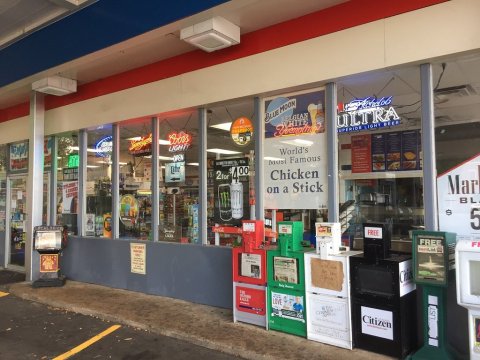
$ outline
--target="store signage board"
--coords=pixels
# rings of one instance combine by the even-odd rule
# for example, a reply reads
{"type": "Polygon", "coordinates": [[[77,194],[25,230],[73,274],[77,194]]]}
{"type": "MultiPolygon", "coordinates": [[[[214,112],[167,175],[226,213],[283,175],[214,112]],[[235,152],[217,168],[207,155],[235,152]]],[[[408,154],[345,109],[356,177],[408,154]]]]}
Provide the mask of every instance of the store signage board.
{"type": "Polygon", "coordinates": [[[96,152],[95,152],[97,157],[110,157],[112,153],[113,143],[113,138],[111,135],[102,138],[98,141],[97,142],[94,147],[96,152]]]}
{"type": "Polygon", "coordinates": [[[130,243],[131,273],[140,274],[146,275],[146,244],[140,243],[130,243]]]}
{"type": "Polygon", "coordinates": [[[167,183],[178,182],[184,182],[185,180],[185,163],[184,161],[182,162],[165,163],[165,175],[166,181],[167,183]]]}
{"type": "Polygon", "coordinates": [[[250,176],[248,159],[244,158],[231,158],[233,159],[217,160],[214,161],[214,219],[215,223],[223,225],[241,226],[242,219],[250,219],[250,208],[248,199],[249,193],[249,186],[250,176]]]}
{"type": "Polygon", "coordinates": [[[230,130],[231,137],[235,144],[241,146],[245,146],[249,144],[253,138],[253,125],[250,119],[246,117],[241,117],[233,121],[230,130]]]}
{"type": "Polygon", "coordinates": [[[400,125],[400,118],[392,105],[393,96],[387,96],[379,99],[375,97],[370,97],[355,99],[344,105],[339,103],[338,107],[337,124],[337,132],[342,133],[353,131],[369,130],[400,125]]]}
{"type": "Polygon", "coordinates": [[[453,232],[457,234],[457,240],[471,240],[480,238],[480,153],[437,177],[437,189],[439,213],[439,229],[443,231],[453,232]]]}
{"type": "Polygon", "coordinates": [[[49,167],[51,166],[52,154],[52,150],[54,138],[50,136],[44,139],[44,167],[49,167]]]}

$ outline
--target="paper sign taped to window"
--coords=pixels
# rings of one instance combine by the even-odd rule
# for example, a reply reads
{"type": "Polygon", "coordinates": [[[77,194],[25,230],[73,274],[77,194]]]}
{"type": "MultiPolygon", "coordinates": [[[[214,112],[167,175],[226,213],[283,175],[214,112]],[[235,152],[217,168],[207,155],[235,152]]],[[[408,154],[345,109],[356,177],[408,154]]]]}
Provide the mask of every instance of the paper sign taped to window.
{"type": "Polygon", "coordinates": [[[343,266],[342,262],[338,261],[327,260],[317,259],[311,259],[311,281],[313,286],[316,287],[336,291],[341,291],[342,289],[344,278],[343,266]]]}

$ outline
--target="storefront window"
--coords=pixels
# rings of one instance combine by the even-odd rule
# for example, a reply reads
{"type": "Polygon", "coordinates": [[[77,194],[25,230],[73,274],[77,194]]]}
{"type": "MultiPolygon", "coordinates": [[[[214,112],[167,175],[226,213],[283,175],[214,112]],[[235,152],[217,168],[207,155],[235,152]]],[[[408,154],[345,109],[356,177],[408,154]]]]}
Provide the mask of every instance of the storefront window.
{"type": "Polygon", "coordinates": [[[468,56],[453,59],[440,63],[433,64],[435,124],[438,200],[439,230],[455,232],[458,240],[465,239],[478,239],[480,235],[480,98],[480,54],[473,54],[468,56]]]}
{"type": "Polygon", "coordinates": [[[77,220],[78,208],[78,177],[79,155],[78,132],[69,132],[56,135],[58,148],[57,155],[57,214],[56,225],[67,225],[69,234],[78,234],[77,220]]]}
{"type": "MultiPolygon", "coordinates": [[[[126,122],[121,124],[120,129],[120,147],[119,166],[120,170],[119,179],[119,203],[119,229],[121,238],[134,238],[143,240],[147,240],[151,239],[151,215],[152,211],[151,194],[151,167],[152,145],[152,127],[150,118],[145,118],[126,122]]],[[[111,237],[107,230],[104,236],[111,237]]]]}
{"type": "MultiPolygon", "coordinates": [[[[86,202],[85,235],[99,237],[109,237],[111,232],[108,228],[108,218],[111,218],[112,206],[111,180],[112,162],[112,129],[111,125],[104,125],[87,131],[87,161],[86,202]],[[104,226],[106,221],[107,227],[104,226]]],[[[120,168],[126,165],[121,163],[120,168]]]]}
{"type": "Polygon", "coordinates": [[[264,106],[265,112],[263,118],[265,123],[264,162],[265,217],[266,225],[273,228],[281,221],[302,221],[304,230],[303,239],[306,245],[314,243],[315,221],[327,221],[327,148],[325,116],[325,92],[323,88],[319,88],[296,92],[288,93],[264,99],[264,106]]]}
{"type": "Polygon", "coordinates": [[[337,118],[340,186],[340,219],[344,240],[351,242],[355,240],[354,246],[361,249],[362,224],[368,222],[387,223],[392,231],[392,248],[398,250],[411,251],[410,243],[412,230],[424,228],[422,169],[423,165],[420,120],[421,101],[420,94],[420,74],[418,66],[386,72],[382,72],[353,76],[338,83],[338,114],[337,118]]]}
{"type": "Polygon", "coordinates": [[[198,134],[198,118],[197,111],[178,114],[160,120],[159,133],[159,159],[160,169],[159,173],[160,183],[159,206],[159,240],[186,243],[200,244],[199,231],[199,191],[198,134]]]}
{"type": "Polygon", "coordinates": [[[207,110],[208,120],[207,146],[208,170],[208,243],[212,244],[229,246],[241,242],[241,237],[227,231],[221,233],[211,230],[216,225],[221,226],[225,229],[240,227],[242,220],[251,219],[254,212],[254,200],[255,196],[254,187],[254,129],[253,124],[254,104],[252,99],[213,107],[207,110]]]}
{"type": "Polygon", "coordinates": [[[6,185],[7,163],[7,151],[8,145],[0,145],[0,233],[5,232],[6,222],[6,185]]]}

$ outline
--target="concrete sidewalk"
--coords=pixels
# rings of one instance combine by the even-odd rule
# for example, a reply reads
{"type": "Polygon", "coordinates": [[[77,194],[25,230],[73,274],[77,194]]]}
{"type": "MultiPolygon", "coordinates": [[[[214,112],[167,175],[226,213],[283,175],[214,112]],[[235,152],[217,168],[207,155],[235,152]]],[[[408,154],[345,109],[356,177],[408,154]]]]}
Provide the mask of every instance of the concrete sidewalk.
{"type": "Polygon", "coordinates": [[[173,299],[67,280],[66,286],[58,288],[32,288],[31,283],[25,282],[8,285],[7,290],[12,294],[21,298],[38,302],[59,308],[83,314],[96,316],[103,319],[143,329],[193,343],[205,347],[249,359],[337,359],[388,359],[387,357],[360,350],[351,351],[319,343],[295,336],[274,331],[268,331],[256,326],[240,323],[233,323],[232,311],[173,299]]]}

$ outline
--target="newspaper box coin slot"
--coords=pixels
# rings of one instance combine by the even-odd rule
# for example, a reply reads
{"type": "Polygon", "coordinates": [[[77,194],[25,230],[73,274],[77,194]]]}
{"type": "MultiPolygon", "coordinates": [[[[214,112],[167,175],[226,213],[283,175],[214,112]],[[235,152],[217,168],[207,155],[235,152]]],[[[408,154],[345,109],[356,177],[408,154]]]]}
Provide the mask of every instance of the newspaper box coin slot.
{"type": "Polygon", "coordinates": [[[32,287],[50,287],[63,286],[65,283],[65,276],[60,273],[60,255],[65,246],[67,234],[63,226],[38,226],[34,228],[34,247],[38,252],[40,256],[40,261],[39,278],[32,283],[32,287]]]}

